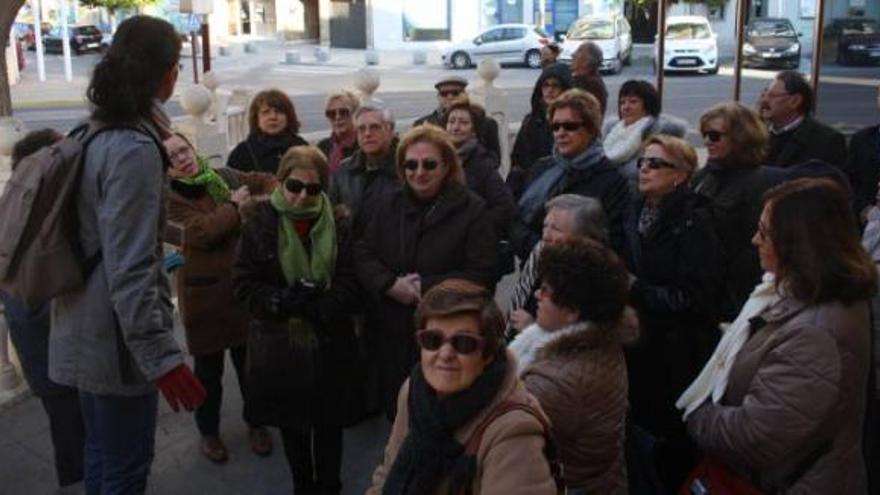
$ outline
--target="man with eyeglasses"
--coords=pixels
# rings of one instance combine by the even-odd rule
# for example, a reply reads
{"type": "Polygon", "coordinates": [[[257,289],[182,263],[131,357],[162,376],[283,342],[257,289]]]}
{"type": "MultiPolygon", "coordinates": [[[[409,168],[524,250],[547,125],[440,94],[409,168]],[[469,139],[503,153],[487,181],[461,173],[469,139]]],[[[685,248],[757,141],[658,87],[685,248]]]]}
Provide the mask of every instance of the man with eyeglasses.
{"type": "Polygon", "coordinates": [[[624,243],[623,217],[630,200],[629,186],[626,179],[605,155],[600,139],[601,117],[599,103],[591,94],[579,89],[570,89],[552,101],[547,109],[554,140],[553,154],[537,161],[530,170],[525,189],[518,203],[519,215],[513,226],[511,240],[517,255],[524,261],[540,238],[547,201],[561,194],[577,194],[599,200],[606,214],[610,244],[619,253],[624,243]]]}
{"type": "Polygon", "coordinates": [[[329,198],[334,205],[343,205],[349,209],[352,215],[356,231],[367,222],[361,212],[370,211],[368,204],[378,198],[389,194],[400,187],[395,165],[395,154],[397,146],[397,139],[394,133],[394,118],[392,112],[379,100],[367,100],[354,113],[355,130],[359,149],[347,159],[343,160],[336,171],[332,174],[328,191],[329,198]]]}
{"type": "Polygon", "coordinates": [[[761,116],[767,123],[771,137],[769,150],[766,160],[767,165],[786,168],[813,159],[818,159],[842,168],[846,165],[846,142],[842,133],[818,121],[811,115],[813,108],[813,94],[811,86],[798,71],[787,70],[778,73],[773,81],[761,96],[759,108],[761,116]]]}
{"type": "MultiPolygon", "coordinates": [[[[448,76],[439,81],[434,85],[437,92],[438,107],[429,114],[415,120],[413,126],[429,123],[445,129],[444,117],[448,109],[455,100],[466,93],[467,80],[458,76],[448,76]]],[[[495,153],[500,158],[500,146],[497,121],[484,114],[483,120],[478,127],[479,129],[477,137],[478,141],[489,150],[495,153]]]]}

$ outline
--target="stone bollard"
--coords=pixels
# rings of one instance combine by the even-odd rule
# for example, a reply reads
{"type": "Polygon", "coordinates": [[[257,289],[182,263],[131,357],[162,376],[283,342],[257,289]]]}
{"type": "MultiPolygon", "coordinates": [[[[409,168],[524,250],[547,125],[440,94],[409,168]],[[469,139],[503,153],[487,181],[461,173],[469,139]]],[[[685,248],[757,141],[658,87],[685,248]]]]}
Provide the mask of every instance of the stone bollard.
{"type": "Polygon", "coordinates": [[[232,50],[231,46],[220,45],[219,50],[219,55],[223,57],[227,57],[232,55],[232,50]]]}
{"type": "Polygon", "coordinates": [[[244,44],[244,52],[247,53],[254,54],[258,52],[258,48],[256,44],[252,42],[248,42],[244,44]]]}
{"type": "Polygon", "coordinates": [[[285,64],[292,65],[301,64],[301,54],[297,51],[286,51],[285,54],[285,64]]]}
{"type": "Polygon", "coordinates": [[[369,49],[365,51],[365,61],[366,65],[370,66],[379,64],[379,52],[373,49],[369,49]]]}
{"type": "Polygon", "coordinates": [[[180,103],[185,112],[191,117],[180,125],[181,131],[190,137],[199,155],[206,157],[215,168],[221,166],[226,162],[227,150],[227,139],[225,130],[206,122],[206,116],[214,101],[214,95],[208,88],[200,84],[188,87],[181,95],[180,103]]]}
{"type": "Polygon", "coordinates": [[[508,120],[505,112],[507,92],[494,85],[494,81],[499,76],[501,69],[500,64],[493,58],[487,58],[478,63],[477,74],[481,82],[467,91],[472,100],[484,107],[486,114],[494,119],[498,123],[501,160],[499,171],[503,178],[507,176],[510,168],[510,151],[511,145],[508,131],[508,120]]]}
{"type": "Polygon", "coordinates": [[[360,95],[362,100],[366,100],[372,98],[380,84],[380,78],[378,73],[374,69],[368,68],[361,68],[355,73],[353,86],[360,95]]]}
{"type": "Polygon", "coordinates": [[[425,65],[427,62],[427,53],[421,50],[417,50],[413,52],[413,65],[425,65]]]}
{"type": "Polygon", "coordinates": [[[206,116],[206,121],[216,122],[218,111],[218,104],[217,91],[216,91],[220,84],[220,82],[214,71],[209,71],[203,74],[202,83],[211,93],[212,101],[210,108],[206,116]]]}
{"type": "Polygon", "coordinates": [[[327,48],[320,46],[314,48],[314,57],[317,61],[321,63],[327,63],[330,59],[330,52],[327,48]]]}

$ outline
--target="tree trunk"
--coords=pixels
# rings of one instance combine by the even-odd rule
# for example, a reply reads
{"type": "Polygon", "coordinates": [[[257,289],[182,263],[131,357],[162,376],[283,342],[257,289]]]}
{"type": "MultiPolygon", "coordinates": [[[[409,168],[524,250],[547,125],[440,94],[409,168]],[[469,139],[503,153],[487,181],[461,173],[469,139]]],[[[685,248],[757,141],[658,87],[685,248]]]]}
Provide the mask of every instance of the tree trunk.
{"type": "MultiPolygon", "coordinates": [[[[25,0],[7,0],[7,5],[0,8],[0,117],[12,115],[12,106],[6,59],[6,45],[10,37],[11,28],[19,10],[25,2],[25,0]]],[[[16,57],[14,49],[12,55],[16,57]]]]}

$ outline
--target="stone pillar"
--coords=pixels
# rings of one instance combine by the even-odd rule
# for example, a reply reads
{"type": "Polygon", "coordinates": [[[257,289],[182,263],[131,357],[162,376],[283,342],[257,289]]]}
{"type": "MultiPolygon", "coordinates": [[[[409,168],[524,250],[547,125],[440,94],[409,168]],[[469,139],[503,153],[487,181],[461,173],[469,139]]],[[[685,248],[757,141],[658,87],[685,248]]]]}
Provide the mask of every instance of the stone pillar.
{"type": "Polygon", "coordinates": [[[495,86],[494,81],[501,72],[500,64],[493,58],[483,59],[478,65],[477,72],[480,82],[467,92],[474,102],[483,106],[487,115],[495,119],[498,125],[500,149],[501,154],[499,172],[503,177],[507,177],[510,167],[510,156],[511,142],[509,132],[509,125],[505,111],[507,92],[495,86]]]}
{"type": "Polygon", "coordinates": [[[370,68],[361,68],[355,73],[353,86],[359,94],[362,100],[371,99],[378,88],[380,84],[380,77],[378,72],[370,68]]]}
{"type": "Polygon", "coordinates": [[[198,154],[209,159],[212,166],[217,167],[225,165],[227,154],[227,140],[225,132],[206,120],[214,100],[213,92],[204,85],[198,84],[190,87],[183,91],[180,101],[182,109],[190,116],[177,127],[190,138],[198,154]]]}

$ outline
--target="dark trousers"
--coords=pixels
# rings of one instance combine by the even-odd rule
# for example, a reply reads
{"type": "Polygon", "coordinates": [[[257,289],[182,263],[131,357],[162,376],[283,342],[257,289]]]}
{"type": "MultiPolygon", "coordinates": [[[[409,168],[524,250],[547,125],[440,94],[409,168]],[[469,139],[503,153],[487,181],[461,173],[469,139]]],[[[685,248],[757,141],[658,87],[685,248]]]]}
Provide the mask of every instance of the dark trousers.
{"type": "Polygon", "coordinates": [[[311,428],[287,427],[280,428],[285,453],[293,478],[294,494],[301,495],[335,495],[340,493],[342,485],[340,478],[342,455],[342,429],[337,426],[317,425],[311,428]]]}
{"type": "MultiPolygon", "coordinates": [[[[195,412],[195,418],[198,429],[202,435],[215,435],[219,434],[220,410],[223,392],[222,387],[222,380],[224,372],[225,350],[214,353],[194,356],[194,373],[204,387],[207,393],[205,401],[195,412]]],[[[243,345],[228,349],[237,377],[243,405],[243,419],[251,427],[258,426],[252,421],[249,401],[247,399],[245,368],[246,346],[243,345]]]]}
{"type": "Polygon", "coordinates": [[[0,290],[0,301],[3,302],[11,339],[21,363],[24,376],[33,393],[40,399],[49,420],[51,437],[54,453],[55,467],[59,485],[64,486],[76,483],[83,480],[83,458],[85,434],[78,394],[76,389],[54,383],[48,376],[48,343],[50,328],[49,305],[32,308],[28,308],[0,290]]]}
{"type": "Polygon", "coordinates": [[[144,494],[153,457],[158,403],[158,396],[155,392],[139,396],[119,396],[97,395],[80,391],[80,400],[86,428],[86,452],[85,486],[87,495],[131,495],[144,494]]]}

